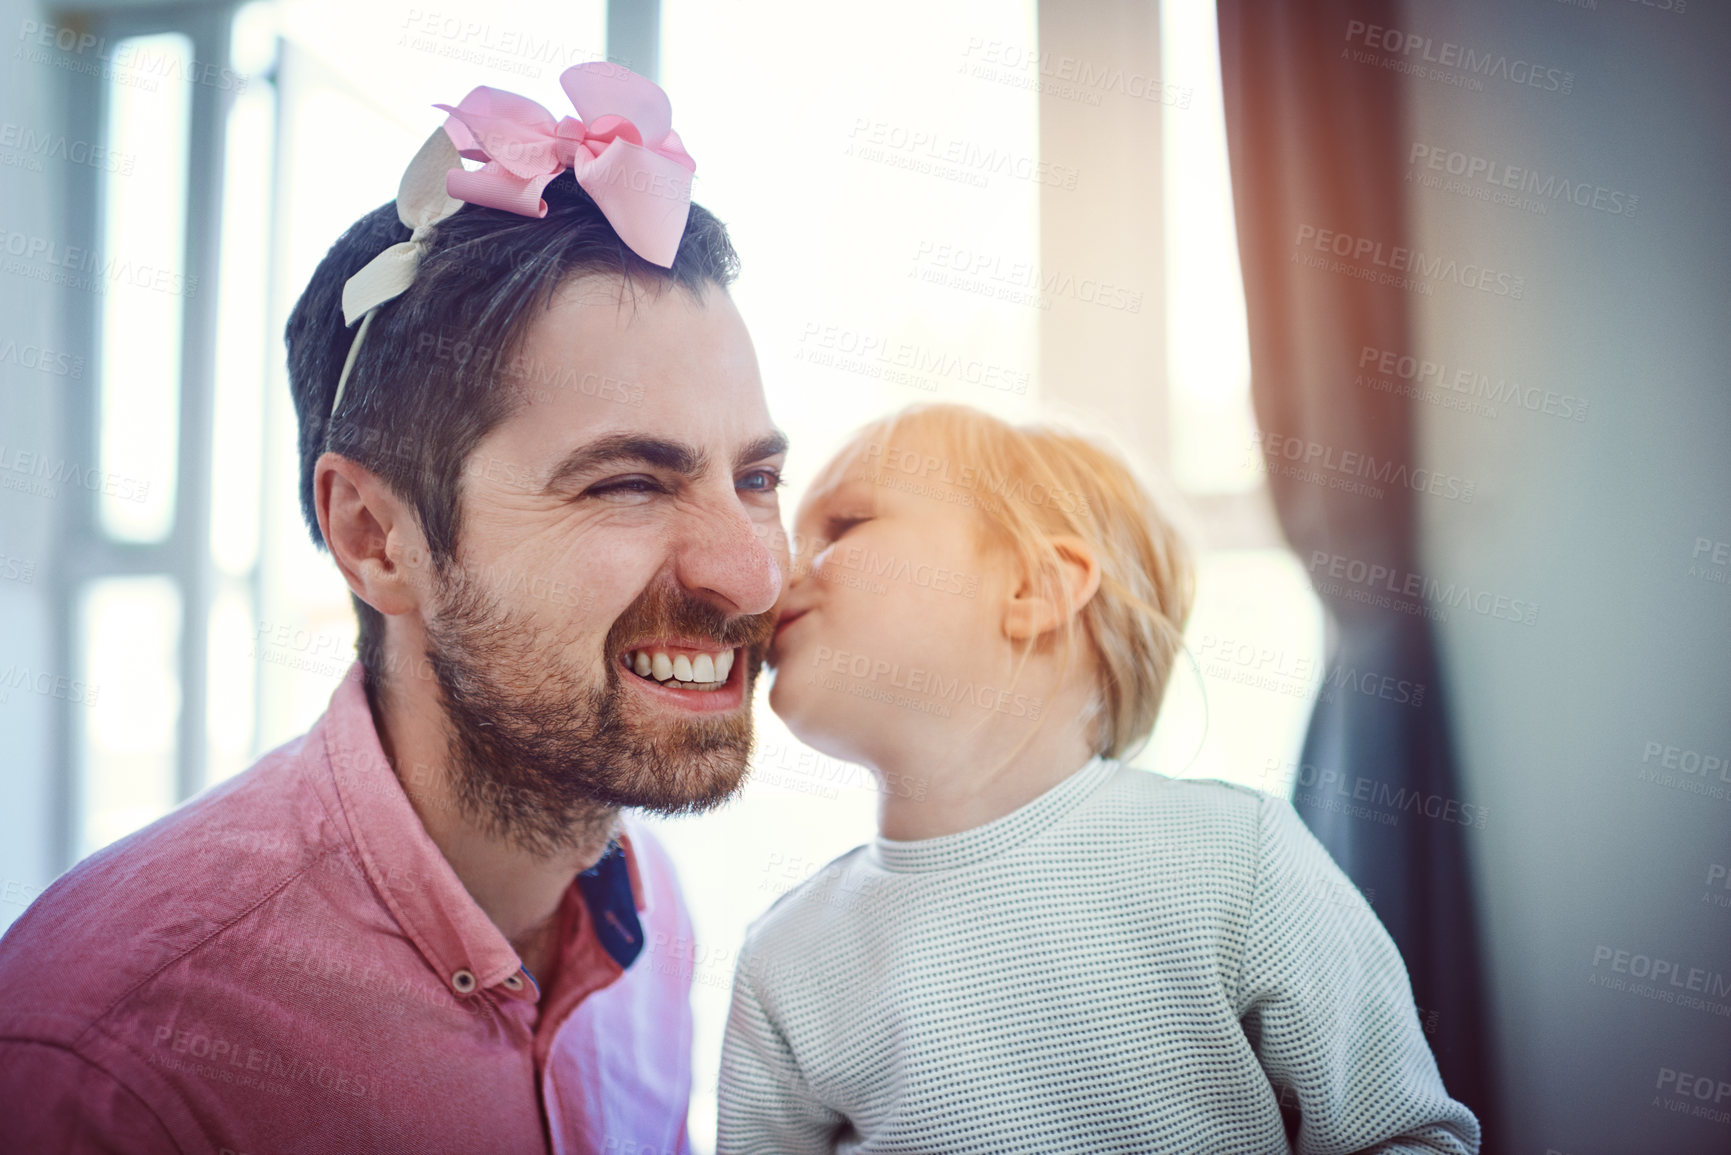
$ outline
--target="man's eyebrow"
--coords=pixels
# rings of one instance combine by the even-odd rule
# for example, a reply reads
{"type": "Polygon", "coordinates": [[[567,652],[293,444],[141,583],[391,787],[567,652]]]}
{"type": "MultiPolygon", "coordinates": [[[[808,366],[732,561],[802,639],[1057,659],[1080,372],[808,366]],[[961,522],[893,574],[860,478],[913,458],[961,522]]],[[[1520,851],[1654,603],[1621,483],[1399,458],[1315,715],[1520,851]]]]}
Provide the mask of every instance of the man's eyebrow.
{"type": "Polygon", "coordinates": [[[742,448],[735,456],[735,468],[740,468],[752,462],[779,455],[788,451],[788,437],[782,432],[777,430],[772,433],[764,436],[742,448]]]}
{"type": "Polygon", "coordinates": [[[617,434],[600,438],[569,453],[552,473],[544,490],[551,492],[564,482],[602,466],[633,463],[643,463],[689,476],[696,476],[707,467],[708,457],[702,450],[675,441],[634,434],[617,434]]]}

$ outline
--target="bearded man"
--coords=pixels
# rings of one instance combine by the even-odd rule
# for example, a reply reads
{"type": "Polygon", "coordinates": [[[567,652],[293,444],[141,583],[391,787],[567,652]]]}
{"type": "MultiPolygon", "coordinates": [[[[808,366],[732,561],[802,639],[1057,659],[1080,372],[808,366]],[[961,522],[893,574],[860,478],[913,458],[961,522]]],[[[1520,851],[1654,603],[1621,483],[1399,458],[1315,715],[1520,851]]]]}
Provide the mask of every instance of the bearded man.
{"type": "Polygon", "coordinates": [[[676,814],[711,808],[738,788],[751,750],[750,704],[788,559],[776,498],[786,443],[769,418],[751,342],[727,291],[738,263],[722,224],[688,199],[690,167],[660,89],[620,68],[586,64],[560,78],[581,116],[558,121],[520,96],[477,88],[409,166],[397,199],[353,224],[318,266],[287,327],[288,369],[299,421],[302,514],[349,584],[359,621],[358,659],[311,730],[152,825],[88,858],[49,888],[0,943],[0,1146],[8,1151],[245,1152],[683,1151],[690,1080],[690,928],[670,861],[624,808],[676,814]]]}

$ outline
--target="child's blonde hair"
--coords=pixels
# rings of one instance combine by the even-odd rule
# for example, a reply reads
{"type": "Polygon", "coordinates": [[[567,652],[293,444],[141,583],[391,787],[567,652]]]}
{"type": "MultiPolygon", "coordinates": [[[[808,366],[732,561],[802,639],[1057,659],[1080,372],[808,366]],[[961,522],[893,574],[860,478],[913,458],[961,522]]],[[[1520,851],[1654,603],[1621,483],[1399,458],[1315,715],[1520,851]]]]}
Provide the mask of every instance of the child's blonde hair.
{"type": "Polygon", "coordinates": [[[1195,572],[1188,546],[1124,462],[1114,454],[1072,434],[1041,426],[1015,426],[979,409],[953,404],[915,405],[859,429],[813,482],[813,496],[854,478],[916,491],[928,486],[944,487],[946,498],[966,500],[996,543],[1009,549],[1027,571],[1050,588],[1057,584],[1061,562],[1052,540],[1064,534],[1080,538],[1094,550],[1101,573],[1099,590],[1065,627],[1066,669],[1075,651],[1074,621],[1081,620],[1098,666],[1097,701],[1090,740],[1096,753],[1115,758],[1134,752],[1151,734],[1193,601],[1195,572]]]}

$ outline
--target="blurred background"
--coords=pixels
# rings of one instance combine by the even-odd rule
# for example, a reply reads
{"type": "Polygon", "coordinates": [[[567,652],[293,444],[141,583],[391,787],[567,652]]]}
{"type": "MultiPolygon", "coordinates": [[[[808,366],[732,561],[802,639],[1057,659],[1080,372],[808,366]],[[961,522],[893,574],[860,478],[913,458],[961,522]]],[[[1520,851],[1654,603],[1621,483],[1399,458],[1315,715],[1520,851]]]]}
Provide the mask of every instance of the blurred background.
{"type": "MultiPolygon", "coordinates": [[[[282,327],[315,264],[348,223],[386,201],[445,104],[484,83],[563,109],[557,76],[568,65],[611,58],[659,81],[698,169],[694,197],[728,223],[744,265],[734,296],[755,340],[773,417],[792,439],[787,503],[854,426],[914,401],[945,400],[1072,424],[1115,445],[1172,498],[1202,561],[1188,653],[1141,765],[1167,774],[1223,778],[1291,798],[1397,937],[1444,1077],[1485,1118],[1494,1150],[1558,1153],[1731,1150],[1731,391],[1731,231],[1725,224],[1731,18],[1686,0],[1318,5],[1256,13],[1234,0],[881,0],[871,6],[735,0],[364,4],[331,0],[47,6],[2,0],[8,60],[0,91],[0,930],[63,870],[310,727],[354,656],[348,591],[301,524],[282,327]]],[[[713,1144],[717,1063],[734,958],[746,925],[781,893],[871,834],[876,799],[870,776],[801,746],[762,708],[755,771],[744,795],[716,814],[657,824],[681,871],[698,934],[693,1141],[713,1144]]]]}

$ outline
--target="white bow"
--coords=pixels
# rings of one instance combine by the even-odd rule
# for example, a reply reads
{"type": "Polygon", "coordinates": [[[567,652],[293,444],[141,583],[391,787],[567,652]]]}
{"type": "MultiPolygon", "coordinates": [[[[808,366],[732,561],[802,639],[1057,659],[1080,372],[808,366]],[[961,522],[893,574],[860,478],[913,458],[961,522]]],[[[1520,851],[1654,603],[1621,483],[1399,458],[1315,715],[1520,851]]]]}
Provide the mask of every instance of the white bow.
{"type": "Polygon", "coordinates": [[[361,327],[351,343],[332,402],[333,416],[343,396],[348,378],[377,307],[401,294],[412,284],[422,255],[430,243],[432,227],[458,211],[466,203],[446,192],[447,172],[462,168],[459,153],[442,125],[430,135],[407,167],[399,186],[396,204],[399,220],[414,231],[410,239],[387,247],[346,281],[341,299],[346,326],[361,318],[361,327]]]}

